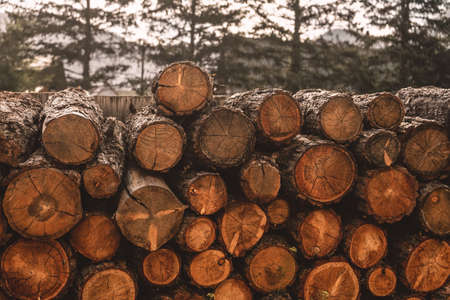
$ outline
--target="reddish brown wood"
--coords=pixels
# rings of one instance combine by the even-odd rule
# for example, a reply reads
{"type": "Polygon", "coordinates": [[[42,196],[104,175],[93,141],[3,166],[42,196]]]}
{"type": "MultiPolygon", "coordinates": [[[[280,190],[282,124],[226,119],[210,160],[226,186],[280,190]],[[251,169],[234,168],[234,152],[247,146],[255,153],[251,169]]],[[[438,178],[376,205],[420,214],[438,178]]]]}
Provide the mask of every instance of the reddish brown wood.
{"type": "Polygon", "coordinates": [[[181,260],[177,254],[173,250],[169,249],[159,249],[155,251],[148,254],[145,258],[142,263],[142,271],[147,281],[154,285],[161,286],[166,286],[171,284],[177,279],[180,274],[181,270],[181,260]]]}
{"type": "Polygon", "coordinates": [[[262,300],[292,300],[292,299],[291,295],[287,292],[283,292],[278,291],[264,295],[261,299],[262,300]]]}
{"type": "Polygon", "coordinates": [[[184,219],[180,229],[178,232],[176,240],[179,245],[184,249],[188,251],[196,252],[200,252],[208,249],[212,245],[216,238],[216,224],[210,219],[206,217],[198,217],[191,215],[186,215],[184,219]]]}
{"type": "Polygon", "coordinates": [[[366,282],[368,290],[375,296],[382,297],[388,296],[393,294],[395,290],[397,282],[397,277],[395,271],[390,266],[382,265],[374,268],[368,271],[367,276],[366,282]]]}
{"type": "Polygon", "coordinates": [[[438,182],[432,182],[424,185],[420,188],[419,209],[419,218],[425,229],[437,235],[446,236],[444,235],[450,234],[450,187],[438,182]]]}
{"type": "Polygon", "coordinates": [[[234,278],[231,278],[224,281],[215,289],[214,294],[214,300],[252,300],[253,298],[251,290],[243,280],[238,279],[234,278]]]}
{"type": "Polygon", "coordinates": [[[373,129],[371,130],[362,132],[361,137],[355,142],[355,146],[353,148],[353,152],[364,168],[365,165],[369,166],[382,167],[394,165],[400,155],[401,147],[401,143],[396,134],[393,132],[381,129],[373,129]]]}
{"type": "Polygon", "coordinates": [[[280,198],[271,201],[267,206],[265,211],[269,222],[271,226],[275,229],[282,227],[288,220],[291,213],[290,212],[290,206],[288,201],[280,198]]]}
{"type": "Polygon", "coordinates": [[[214,249],[210,249],[196,255],[188,265],[188,275],[192,280],[194,284],[201,287],[210,288],[214,287],[226,279],[230,274],[232,270],[232,262],[226,257],[225,253],[219,250],[214,249]]]}

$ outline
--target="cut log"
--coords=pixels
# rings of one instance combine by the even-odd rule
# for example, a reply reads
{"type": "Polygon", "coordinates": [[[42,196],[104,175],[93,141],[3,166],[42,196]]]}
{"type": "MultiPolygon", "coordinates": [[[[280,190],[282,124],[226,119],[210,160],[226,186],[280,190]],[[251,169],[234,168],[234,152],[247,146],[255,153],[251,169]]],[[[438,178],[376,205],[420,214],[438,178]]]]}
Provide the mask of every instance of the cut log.
{"type": "Polygon", "coordinates": [[[299,103],[302,109],[302,114],[305,119],[303,132],[316,135],[322,135],[336,142],[341,143],[351,142],[357,139],[363,127],[363,117],[361,111],[353,101],[352,96],[345,94],[322,90],[300,90],[293,96],[299,103]]]}
{"type": "Polygon", "coordinates": [[[433,121],[417,118],[408,118],[401,124],[400,129],[403,134],[403,150],[402,154],[403,162],[410,171],[426,179],[430,179],[437,178],[445,169],[448,166],[450,154],[450,143],[445,129],[433,121]]]}
{"type": "Polygon", "coordinates": [[[273,159],[267,156],[259,155],[255,155],[241,168],[240,177],[240,181],[242,189],[247,199],[252,201],[256,201],[260,203],[266,203],[276,198],[277,195],[281,186],[281,179],[277,164],[273,159]]]}
{"type": "Polygon", "coordinates": [[[95,262],[106,260],[110,260],[115,254],[120,244],[121,235],[119,230],[112,220],[106,216],[101,214],[89,214],[83,218],[79,224],[71,231],[69,240],[73,248],[81,254],[91,260],[95,262]]]}
{"type": "Polygon", "coordinates": [[[85,188],[91,197],[98,199],[107,198],[111,197],[117,193],[122,177],[124,167],[125,153],[125,134],[126,130],[125,126],[122,122],[111,117],[108,117],[103,124],[103,131],[104,139],[100,146],[100,150],[95,161],[89,164],[83,172],[83,180],[85,188]]]}
{"type": "Polygon", "coordinates": [[[252,300],[253,298],[252,293],[250,289],[244,281],[239,279],[231,278],[224,281],[215,289],[214,294],[214,300],[252,300]]]}
{"type": "Polygon", "coordinates": [[[215,213],[225,206],[228,200],[227,188],[224,181],[219,173],[203,172],[190,172],[192,173],[183,175],[183,180],[180,185],[180,189],[184,199],[189,203],[192,210],[201,215],[210,215],[215,213]]]}
{"type": "Polygon", "coordinates": [[[181,272],[181,260],[177,254],[173,250],[167,249],[160,249],[155,251],[148,254],[145,258],[142,263],[142,271],[145,277],[150,284],[158,286],[167,286],[173,283],[179,276],[181,272]]]}
{"type": "Polygon", "coordinates": [[[158,249],[174,236],[177,232],[181,224],[186,206],[181,203],[162,179],[154,176],[148,175],[134,166],[130,166],[125,178],[126,186],[122,193],[117,210],[115,214],[115,218],[122,233],[130,242],[137,246],[153,251],[158,249]]]}
{"type": "Polygon", "coordinates": [[[165,68],[158,77],[154,80],[152,90],[156,104],[161,112],[167,115],[187,115],[202,109],[208,102],[212,100],[212,96],[213,90],[212,81],[207,73],[191,62],[184,61],[174,63],[165,68]]]}
{"type": "Polygon", "coordinates": [[[274,292],[263,296],[261,299],[262,300],[292,300],[292,299],[291,295],[287,292],[274,292]]]}
{"type": "Polygon", "coordinates": [[[53,299],[64,293],[65,289],[69,285],[71,272],[75,270],[75,261],[72,257],[70,250],[58,242],[50,240],[46,241],[37,241],[20,239],[6,249],[3,254],[1,261],[2,285],[6,292],[12,297],[19,299],[29,300],[42,299],[53,299]]]}
{"type": "Polygon", "coordinates": [[[192,134],[192,140],[194,152],[200,160],[207,164],[221,168],[235,167],[240,165],[248,159],[254,150],[255,144],[255,128],[251,121],[241,110],[222,107],[216,107],[209,112],[202,115],[203,116],[192,124],[193,131],[192,134]]]}
{"type": "Polygon", "coordinates": [[[397,281],[397,277],[394,270],[390,266],[382,265],[373,268],[367,272],[367,277],[366,282],[367,288],[373,295],[379,297],[383,297],[388,296],[393,294],[395,290],[397,281]]]}
{"type": "Polygon", "coordinates": [[[369,125],[373,128],[394,129],[398,127],[404,118],[405,112],[405,107],[400,98],[390,93],[383,92],[379,93],[367,94],[352,96],[355,102],[359,107],[369,125]]]}
{"type": "Polygon", "coordinates": [[[299,244],[298,246],[305,258],[310,259],[321,258],[332,255],[342,239],[343,231],[341,219],[332,209],[318,209],[306,214],[300,214],[290,225],[291,232],[294,238],[299,244]]]}
{"type": "Polygon", "coordinates": [[[425,229],[437,235],[444,236],[450,234],[450,187],[438,182],[432,182],[422,186],[420,190],[419,205],[419,218],[425,229]]]}
{"type": "Polygon", "coordinates": [[[393,132],[381,129],[374,129],[362,132],[361,136],[355,144],[353,153],[357,156],[356,157],[363,165],[379,167],[391,166],[396,162],[400,154],[401,148],[401,143],[396,134],[393,132]]]}
{"type": "Polygon", "coordinates": [[[216,238],[216,226],[214,222],[210,219],[206,217],[197,217],[193,215],[186,215],[177,236],[176,240],[182,249],[193,252],[199,252],[207,250],[213,243],[216,238]]]}
{"type": "Polygon", "coordinates": [[[219,224],[220,236],[227,250],[231,255],[239,257],[244,255],[246,251],[255,246],[262,237],[268,224],[267,217],[262,209],[256,204],[248,202],[236,202],[229,205],[225,210],[220,220],[219,224]]]}
{"type": "Polygon", "coordinates": [[[409,296],[398,298],[401,300],[427,300],[421,295],[409,295],[409,296]]]}
{"type": "Polygon", "coordinates": [[[18,163],[25,161],[28,157],[36,148],[38,144],[40,129],[40,113],[42,109],[42,104],[30,98],[13,93],[1,92],[0,95],[0,162],[12,166],[17,166],[18,163]]]}
{"type": "Polygon", "coordinates": [[[42,144],[48,154],[62,164],[73,165],[80,165],[90,161],[95,157],[97,150],[102,139],[102,133],[101,126],[103,122],[103,112],[95,101],[90,97],[86,91],[72,88],[52,94],[45,104],[42,113],[43,120],[42,133],[42,144]]]}
{"type": "Polygon", "coordinates": [[[258,245],[245,259],[246,265],[246,275],[251,286],[256,290],[263,293],[267,293],[282,290],[291,285],[295,281],[298,268],[295,254],[290,246],[283,240],[275,236],[266,236],[258,245]]]}
{"type": "Polygon", "coordinates": [[[231,261],[226,257],[225,253],[220,250],[214,249],[210,249],[196,255],[190,262],[188,266],[188,275],[192,280],[194,284],[200,287],[207,288],[213,288],[223,281],[228,278],[232,270],[232,265],[231,261]]]}
{"type": "Polygon", "coordinates": [[[283,199],[279,198],[277,198],[269,203],[267,206],[265,211],[269,222],[272,228],[274,229],[278,229],[284,226],[288,220],[291,213],[290,212],[290,207],[289,202],[283,199]]]}
{"type": "Polygon", "coordinates": [[[82,270],[77,284],[78,299],[83,300],[107,299],[122,300],[133,300],[137,298],[138,289],[135,277],[128,269],[123,266],[109,262],[105,262],[97,265],[91,265],[82,270]]]}
{"type": "Polygon", "coordinates": [[[287,142],[299,133],[303,121],[301,111],[296,101],[289,92],[279,89],[271,89],[265,90],[257,89],[251,91],[235,94],[225,101],[225,105],[242,109],[249,118],[253,121],[257,128],[261,138],[274,144],[287,142]]]}
{"type": "Polygon", "coordinates": [[[195,292],[188,288],[183,286],[178,286],[174,291],[167,294],[163,295],[156,296],[156,300],[205,300],[206,298],[196,292],[195,292]]]}
{"type": "Polygon", "coordinates": [[[356,189],[356,194],[365,201],[361,207],[364,212],[373,216],[379,223],[393,223],[399,221],[405,216],[409,215],[413,210],[416,204],[416,199],[418,195],[418,184],[416,180],[405,168],[397,167],[391,167],[372,170],[367,171],[365,175],[359,178],[356,189]]]}
{"type": "Polygon", "coordinates": [[[350,152],[341,146],[330,142],[322,140],[314,136],[305,136],[297,136],[291,145],[279,153],[278,160],[282,176],[282,186],[286,188],[289,192],[297,193],[298,197],[305,199],[318,206],[338,202],[351,188],[356,176],[356,164],[350,152]]]}
{"type": "Polygon", "coordinates": [[[163,172],[168,170],[176,165],[182,157],[186,141],[185,133],[182,127],[170,119],[156,114],[156,110],[151,107],[145,107],[141,110],[131,116],[127,122],[128,132],[128,150],[133,156],[141,167],[148,170],[163,172]]]}

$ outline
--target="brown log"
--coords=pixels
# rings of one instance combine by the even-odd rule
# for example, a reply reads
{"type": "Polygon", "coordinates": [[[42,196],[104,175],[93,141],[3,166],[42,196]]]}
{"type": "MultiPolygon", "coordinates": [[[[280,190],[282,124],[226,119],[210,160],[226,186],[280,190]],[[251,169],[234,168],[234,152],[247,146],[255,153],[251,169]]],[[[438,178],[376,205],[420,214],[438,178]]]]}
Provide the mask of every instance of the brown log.
{"type": "Polygon", "coordinates": [[[122,192],[118,207],[115,216],[118,225],[123,235],[132,243],[137,246],[153,251],[158,249],[174,236],[178,230],[183,218],[183,214],[186,206],[181,203],[166,184],[161,178],[148,175],[143,171],[134,166],[130,166],[126,175],[125,181],[126,187],[122,192]]]}
{"type": "Polygon", "coordinates": [[[199,252],[207,250],[214,242],[216,238],[216,224],[210,219],[206,217],[197,217],[193,215],[186,215],[183,220],[181,227],[177,234],[176,241],[182,249],[193,252],[199,252]]]}
{"type": "Polygon", "coordinates": [[[191,260],[187,267],[187,272],[189,276],[194,284],[200,287],[207,288],[213,288],[228,278],[232,270],[232,262],[226,257],[225,253],[220,250],[216,249],[209,249],[198,254],[191,260]]]}
{"type": "Polygon", "coordinates": [[[19,95],[5,92],[0,92],[0,162],[12,166],[17,166],[17,164],[26,160],[30,154],[34,151],[37,146],[40,132],[40,113],[42,109],[42,105],[38,102],[29,97],[19,95]]]}
{"type": "Polygon", "coordinates": [[[405,106],[400,98],[390,93],[383,92],[379,93],[367,94],[353,96],[354,101],[359,107],[369,125],[373,128],[394,129],[398,127],[404,118],[405,112],[405,106]]]}
{"type": "Polygon", "coordinates": [[[271,157],[260,155],[254,155],[247,163],[242,166],[240,174],[240,181],[242,189],[247,199],[252,201],[256,201],[260,203],[266,203],[276,198],[281,186],[281,177],[276,162],[271,157]]]}
{"type": "Polygon", "coordinates": [[[71,273],[75,267],[75,262],[69,249],[65,247],[57,241],[50,240],[46,241],[37,241],[20,239],[7,248],[2,255],[1,261],[2,285],[5,291],[12,297],[19,299],[29,300],[42,299],[53,299],[62,294],[63,294],[70,282],[71,273]]]}
{"type": "Polygon", "coordinates": [[[164,295],[160,295],[156,296],[156,300],[205,300],[206,298],[198,293],[184,286],[177,286],[174,291],[171,292],[164,295]]]}
{"type": "Polygon", "coordinates": [[[286,292],[277,292],[279,291],[275,292],[265,295],[260,299],[262,300],[292,300],[292,298],[290,294],[286,292]]]}
{"type": "Polygon", "coordinates": [[[63,91],[58,92],[49,97],[42,111],[43,122],[42,131],[42,144],[48,154],[62,164],[73,165],[79,165],[88,162],[94,158],[102,138],[101,124],[103,123],[103,112],[95,101],[90,97],[86,91],[77,89],[70,88],[63,91]]]}
{"type": "Polygon", "coordinates": [[[222,168],[235,167],[240,165],[248,159],[254,150],[255,144],[255,127],[251,121],[241,110],[223,107],[216,107],[209,112],[204,114],[191,125],[192,129],[192,139],[194,154],[203,162],[210,165],[222,168]]]}
{"type": "Polygon", "coordinates": [[[219,173],[203,172],[191,172],[183,175],[183,179],[180,185],[181,194],[185,200],[189,203],[192,210],[201,215],[210,215],[215,213],[225,206],[228,200],[228,195],[225,183],[219,173]]]}
{"type": "Polygon", "coordinates": [[[219,222],[220,236],[227,250],[231,255],[239,257],[244,255],[246,251],[247,251],[257,244],[262,237],[268,224],[267,217],[262,209],[256,204],[248,202],[235,202],[227,206],[219,222]]]}
{"type": "Polygon", "coordinates": [[[95,262],[106,260],[110,260],[115,254],[120,244],[121,237],[119,229],[111,219],[104,215],[96,213],[91,213],[83,218],[77,226],[71,231],[69,240],[73,248],[82,255],[95,262]]]}
{"type": "Polygon", "coordinates": [[[231,278],[224,281],[215,289],[214,294],[214,300],[252,300],[253,298],[252,293],[250,289],[244,281],[239,279],[231,278]]]}
{"type": "Polygon", "coordinates": [[[261,138],[274,144],[287,142],[299,133],[303,120],[300,108],[289,92],[279,89],[271,89],[265,90],[257,89],[251,91],[235,94],[225,101],[225,105],[242,109],[245,113],[253,122],[258,130],[261,138]]]}
{"type": "Polygon", "coordinates": [[[133,300],[137,298],[138,288],[135,277],[127,268],[121,265],[108,262],[89,266],[82,270],[76,286],[77,289],[78,299],[83,300],[107,299],[122,300],[133,300]]]}
{"type": "Polygon", "coordinates": [[[168,170],[176,165],[182,157],[186,141],[185,133],[182,127],[170,119],[156,114],[156,110],[152,107],[145,107],[139,111],[128,119],[127,126],[129,135],[127,140],[128,144],[128,152],[131,153],[141,167],[147,170],[163,172],[168,170]]]}
{"type": "Polygon", "coordinates": [[[395,299],[398,300],[396,299],[403,300],[427,300],[421,295],[411,295],[407,296],[398,298],[395,299]]]}
{"type": "Polygon", "coordinates": [[[367,288],[374,296],[383,297],[388,296],[393,294],[395,290],[397,282],[397,277],[395,272],[393,268],[389,266],[385,265],[380,265],[369,270],[366,276],[367,277],[366,282],[367,288]]]}
{"type": "Polygon", "coordinates": [[[268,293],[285,289],[295,281],[298,268],[296,260],[296,256],[292,249],[285,241],[278,237],[274,236],[266,236],[258,245],[245,259],[246,265],[246,275],[251,286],[257,291],[264,293],[268,293]]]}
{"type": "Polygon", "coordinates": [[[103,127],[103,133],[104,139],[101,144],[99,152],[96,159],[92,163],[88,164],[82,175],[85,188],[91,197],[98,199],[107,198],[111,197],[117,193],[122,177],[124,167],[125,153],[125,137],[126,129],[124,123],[114,118],[110,117],[105,120],[103,127]]]}
{"type": "Polygon", "coordinates": [[[450,234],[450,187],[438,182],[432,182],[424,185],[420,188],[419,207],[419,218],[425,229],[437,235],[441,235],[442,236],[450,234]]]}
{"type": "Polygon", "coordinates": [[[353,152],[358,160],[363,163],[363,165],[379,167],[391,166],[396,162],[400,154],[401,148],[401,143],[396,134],[393,132],[381,129],[374,129],[367,131],[363,131],[359,139],[354,143],[353,152]]]}
{"type": "Polygon", "coordinates": [[[267,205],[265,210],[268,220],[268,221],[273,229],[277,229],[281,228],[285,225],[288,220],[291,213],[290,205],[288,201],[284,199],[278,198],[273,200],[267,205]]]}
{"type": "Polygon", "coordinates": [[[346,193],[350,191],[356,176],[356,164],[350,152],[341,146],[318,138],[314,136],[302,136],[296,137],[292,144],[279,153],[278,160],[282,176],[282,185],[291,192],[297,193],[298,197],[305,199],[318,206],[338,202],[346,193]]]}
{"type": "Polygon", "coordinates": [[[173,250],[169,249],[159,249],[155,251],[148,254],[145,258],[142,263],[142,272],[144,276],[149,283],[153,285],[159,286],[163,286],[172,285],[179,276],[181,272],[181,259],[173,250]]]}
{"type": "Polygon", "coordinates": [[[305,258],[310,259],[322,258],[333,254],[342,239],[343,229],[341,219],[332,209],[318,209],[306,214],[299,214],[296,219],[291,222],[290,226],[291,232],[294,238],[298,243],[298,246],[305,258]]]}
{"type": "Polygon", "coordinates": [[[330,91],[320,90],[300,90],[293,96],[299,103],[302,109],[302,114],[305,119],[303,132],[316,135],[323,135],[327,138],[339,143],[344,143],[351,142],[357,139],[363,127],[363,117],[361,111],[355,103],[350,95],[330,91]]]}
{"type": "Polygon", "coordinates": [[[416,204],[418,185],[416,180],[405,168],[394,166],[394,167],[371,170],[367,171],[364,176],[358,178],[356,189],[356,194],[365,201],[362,207],[363,211],[372,216],[380,223],[391,223],[399,221],[405,216],[409,215],[413,210],[416,204]]]}
{"type": "Polygon", "coordinates": [[[418,118],[413,118],[407,117],[401,125],[400,129],[403,134],[403,145],[402,158],[403,162],[410,171],[426,179],[430,179],[437,178],[447,167],[449,163],[450,151],[450,143],[445,128],[440,126],[436,122],[418,118]]]}
{"type": "Polygon", "coordinates": [[[187,115],[202,109],[206,104],[212,100],[212,81],[207,73],[191,62],[184,61],[174,63],[165,68],[153,82],[152,90],[156,104],[161,112],[167,115],[187,115]]]}

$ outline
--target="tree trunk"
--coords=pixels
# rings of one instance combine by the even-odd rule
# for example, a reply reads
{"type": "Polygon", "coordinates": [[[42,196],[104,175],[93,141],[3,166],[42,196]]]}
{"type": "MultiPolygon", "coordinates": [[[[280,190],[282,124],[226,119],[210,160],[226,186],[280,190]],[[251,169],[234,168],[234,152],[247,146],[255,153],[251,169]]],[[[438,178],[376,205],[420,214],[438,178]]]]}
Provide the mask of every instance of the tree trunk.
{"type": "Polygon", "coordinates": [[[432,182],[424,185],[420,188],[419,207],[418,213],[421,223],[426,230],[434,234],[442,236],[450,234],[450,187],[438,182],[432,182]]]}
{"type": "Polygon", "coordinates": [[[228,278],[232,270],[232,264],[231,260],[227,258],[225,253],[220,250],[214,249],[210,249],[197,254],[187,265],[187,272],[194,285],[204,288],[213,288],[228,278]]]}
{"type": "Polygon", "coordinates": [[[148,254],[143,261],[141,266],[142,272],[146,280],[151,284],[157,286],[167,286],[173,284],[179,276],[181,272],[181,260],[179,256],[173,250],[169,249],[160,249],[155,251],[148,254]]]}
{"type": "Polygon", "coordinates": [[[322,90],[300,90],[293,96],[299,103],[302,109],[302,114],[304,118],[304,132],[308,134],[322,135],[339,143],[347,143],[356,140],[362,131],[363,123],[363,117],[361,111],[353,101],[352,97],[346,94],[339,93],[322,90]]]}
{"type": "Polygon", "coordinates": [[[53,94],[47,101],[44,106],[42,113],[44,119],[42,129],[42,144],[48,154],[62,164],[73,165],[81,165],[93,159],[102,140],[102,133],[101,126],[103,122],[103,112],[95,101],[90,97],[86,91],[77,89],[70,88],[53,94]]]}
{"type": "Polygon", "coordinates": [[[289,202],[284,199],[278,198],[273,200],[267,205],[265,210],[268,220],[270,224],[271,228],[275,230],[283,228],[287,222],[291,214],[291,208],[289,202]]]}
{"type": "Polygon", "coordinates": [[[290,141],[293,137],[299,133],[303,121],[301,112],[296,100],[292,98],[291,94],[285,90],[275,89],[263,90],[257,89],[255,90],[233,95],[225,101],[225,105],[231,107],[240,108],[254,123],[259,133],[258,142],[266,141],[275,144],[285,143],[290,141]]]}
{"type": "Polygon", "coordinates": [[[160,73],[160,75],[154,80],[152,89],[153,95],[159,111],[164,114],[170,116],[174,116],[189,115],[204,108],[206,104],[212,100],[212,95],[213,91],[212,80],[206,72],[191,62],[177,62],[170,65],[160,73]]]}
{"type": "Polygon", "coordinates": [[[178,232],[177,236],[176,241],[181,248],[187,251],[194,252],[201,252],[206,250],[213,244],[216,239],[216,224],[210,219],[206,217],[197,217],[193,215],[185,215],[181,228],[178,232]]]}
{"type": "Polygon", "coordinates": [[[164,172],[175,166],[182,157],[186,141],[184,129],[176,123],[170,119],[156,114],[156,111],[151,107],[146,107],[130,117],[127,122],[128,132],[128,150],[133,156],[141,167],[147,170],[154,171],[164,172]]]}
{"type": "Polygon", "coordinates": [[[125,154],[125,135],[126,129],[124,124],[120,121],[112,117],[108,117],[103,124],[103,131],[104,139],[100,146],[100,150],[95,161],[89,164],[83,172],[83,180],[85,188],[91,197],[98,199],[109,198],[116,194],[121,183],[124,166],[125,154]]]}
{"type": "Polygon", "coordinates": [[[35,150],[38,144],[40,129],[40,113],[42,109],[42,105],[30,97],[19,95],[14,93],[0,92],[0,162],[14,167],[18,164],[26,160],[31,153],[35,150]]]}
{"type": "Polygon", "coordinates": [[[214,300],[252,300],[253,298],[251,290],[243,280],[235,278],[231,278],[224,281],[215,289],[214,294],[214,300]]]}
{"type": "Polygon", "coordinates": [[[385,265],[379,265],[369,270],[366,275],[366,285],[368,290],[375,296],[380,297],[384,297],[392,295],[395,291],[397,282],[397,277],[395,271],[392,267],[385,265]]]}

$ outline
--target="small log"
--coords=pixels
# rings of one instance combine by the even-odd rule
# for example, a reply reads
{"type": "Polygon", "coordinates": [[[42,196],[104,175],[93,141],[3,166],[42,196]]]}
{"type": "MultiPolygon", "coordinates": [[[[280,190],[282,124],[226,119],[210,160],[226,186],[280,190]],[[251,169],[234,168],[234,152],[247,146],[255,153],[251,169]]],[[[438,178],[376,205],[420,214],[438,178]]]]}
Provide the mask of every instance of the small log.
{"type": "Polygon", "coordinates": [[[205,300],[206,298],[198,293],[184,286],[179,286],[175,288],[175,290],[169,293],[162,295],[158,295],[156,296],[156,300],[205,300]]]}
{"type": "Polygon", "coordinates": [[[397,277],[395,272],[393,268],[389,266],[385,265],[380,265],[369,270],[366,276],[366,282],[367,288],[374,296],[381,297],[389,296],[393,294],[395,290],[397,282],[397,277]]]}
{"type": "Polygon", "coordinates": [[[193,151],[200,160],[206,164],[221,168],[235,167],[241,165],[249,158],[253,151],[255,146],[255,127],[251,121],[241,110],[222,107],[216,107],[209,112],[204,114],[192,124],[192,135],[193,151]]]}
{"type": "Polygon", "coordinates": [[[11,245],[3,252],[1,260],[2,285],[6,292],[12,297],[19,299],[31,300],[38,299],[53,299],[64,293],[70,283],[71,275],[75,268],[75,261],[70,250],[57,241],[50,240],[44,241],[38,241],[20,239],[11,245]]]}
{"type": "Polygon", "coordinates": [[[92,163],[88,164],[82,175],[85,188],[91,197],[98,199],[109,198],[116,194],[120,185],[124,168],[125,152],[125,134],[126,130],[125,126],[122,122],[111,117],[108,117],[103,124],[103,131],[104,139],[100,146],[100,150],[96,159],[92,163]]]}
{"type": "Polygon", "coordinates": [[[188,215],[184,217],[181,228],[178,232],[177,236],[176,241],[182,249],[192,252],[199,252],[207,250],[214,242],[216,238],[216,226],[214,222],[210,219],[206,217],[197,217],[193,215],[188,215]]]}
{"type": "Polygon", "coordinates": [[[226,257],[225,253],[220,250],[214,249],[209,249],[198,254],[191,260],[187,267],[187,271],[188,275],[192,280],[194,284],[200,287],[205,288],[213,288],[228,278],[232,270],[232,262],[226,257]]]}
{"type": "Polygon", "coordinates": [[[156,104],[160,112],[169,116],[176,115],[187,115],[202,109],[206,104],[212,100],[213,87],[211,78],[206,72],[191,62],[184,61],[174,63],[165,68],[153,82],[152,90],[156,104]]]}
{"type": "Polygon", "coordinates": [[[2,92],[0,94],[0,162],[14,167],[18,164],[26,160],[31,153],[35,150],[38,144],[40,129],[40,113],[42,109],[42,104],[29,97],[21,96],[12,93],[2,92]]]}
{"type": "Polygon", "coordinates": [[[71,232],[69,239],[70,243],[75,250],[87,258],[95,262],[106,260],[110,260],[115,254],[119,247],[121,238],[120,231],[112,220],[104,215],[95,213],[85,216],[71,232]]]}
{"type": "Polygon", "coordinates": [[[42,144],[48,154],[62,164],[73,165],[80,165],[92,160],[95,156],[102,139],[102,133],[101,126],[103,122],[103,112],[96,102],[90,97],[86,91],[72,88],[55,93],[49,97],[42,111],[43,122],[42,131],[42,144]]]}
{"type": "Polygon", "coordinates": [[[118,207],[115,215],[115,219],[123,235],[132,243],[137,246],[153,251],[157,250],[174,236],[178,230],[183,218],[184,210],[187,208],[179,201],[175,195],[161,178],[148,175],[143,171],[134,166],[130,166],[126,175],[125,181],[126,187],[122,192],[118,207]]]}
{"type": "Polygon", "coordinates": [[[323,135],[327,138],[339,143],[347,143],[356,140],[362,131],[363,123],[363,117],[361,111],[355,103],[350,95],[322,90],[300,90],[293,96],[299,103],[302,109],[302,114],[305,119],[303,131],[308,134],[323,135]]]}
{"type": "Polygon", "coordinates": [[[257,244],[262,237],[267,227],[268,222],[267,217],[262,209],[256,204],[249,202],[233,202],[225,210],[219,221],[220,236],[228,252],[232,255],[238,257],[242,256],[250,249],[257,244]]]}
{"type": "Polygon", "coordinates": [[[138,286],[134,275],[124,266],[109,262],[105,262],[100,264],[88,266],[82,270],[76,286],[78,297],[78,299],[83,300],[105,299],[124,300],[133,300],[137,298],[138,292],[138,286]]]}
{"type": "Polygon", "coordinates": [[[214,294],[214,300],[252,300],[253,298],[251,290],[243,280],[235,278],[231,278],[224,281],[215,289],[214,294]]]}
{"type": "Polygon", "coordinates": [[[405,107],[400,98],[390,93],[382,92],[381,93],[365,94],[352,96],[355,102],[361,110],[369,126],[373,128],[394,129],[398,127],[404,118],[405,112],[405,107]]]}
{"type": "Polygon", "coordinates": [[[247,116],[253,121],[260,135],[259,140],[263,140],[278,144],[288,142],[299,133],[303,121],[300,108],[289,92],[279,89],[271,89],[265,90],[257,89],[251,91],[235,94],[225,101],[225,105],[242,109],[247,116]]]}
{"type": "Polygon", "coordinates": [[[273,229],[280,229],[285,225],[288,220],[291,213],[289,202],[284,199],[278,198],[271,201],[267,206],[265,210],[268,220],[270,224],[273,229]]]}
{"type": "Polygon", "coordinates": [[[260,299],[263,300],[292,300],[292,299],[291,295],[287,292],[277,292],[279,291],[271,293],[265,295],[260,299]]]}
{"type": "Polygon", "coordinates": [[[181,260],[177,254],[173,250],[167,249],[159,249],[155,251],[148,254],[144,259],[142,263],[142,272],[144,276],[149,283],[153,285],[160,286],[167,286],[172,284],[179,276],[181,272],[181,260]]]}
{"type": "Polygon", "coordinates": [[[353,152],[358,160],[363,163],[363,165],[379,167],[384,167],[393,165],[397,160],[400,154],[401,148],[401,143],[396,134],[393,132],[381,129],[373,129],[368,131],[363,131],[360,138],[358,139],[353,148],[353,152]]]}
{"type": "Polygon", "coordinates": [[[190,173],[183,175],[183,179],[180,185],[181,194],[185,200],[189,203],[192,210],[201,215],[210,215],[215,213],[225,206],[228,200],[228,195],[226,186],[224,181],[219,173],[203,172],[190,172],[190,173]]]}
{"type": "Polygon", "coordinates": [[[356,164],[350,152],[341,146],[318,138],[314,136],[302,136],[296,137],[292,144],[279,153],[277,162],[279,163],[282,176],[282,185],[290,192],[296,193],[299,198],[306,199],[313,204],[319,206],[337,202],[350,190],[356,177],[356,164]]]}
{"type": "Polygon", "coordinates": [[[260,155],[256,155],[245,164],[242,166],[240,174],[240,181],[242,189],[247,199],[252,201],[256,201],[262,204],[270,201],[276,198],[281,186],[281,177],[276,163],[271,157],[260,155]]]}
{"type": "Polygon", "coordinates": [[[301,214],[294,220],[290,223],[290,230],[300,249],[304,257],[308,259],[312,259],[321,258],[332,255],[342,239],[343,233],[343,228],[340,216],[339,216],[331,209],[318,209],[306,214],[301,214]]]}
{"type": "Polygon", "coordinates": [[[450,234],[450,187],[438,182],[432,182],[424,185],[420,188],[419,207],[419,218],[424,228],[429,231],[437,235],[444,236],[450,234]]]}
{"type": "Polygon", "coordinates": [[[246,275],[251,286],[257,291],[264,293],[268,293],[276,291],[281,291],[291,285],[295,281],[298,268],[295,254],[290,246],[285,241],[278,237],[274,236],[266,236],[258,245],[245,259],[246,265],[246,275]]]}
{"type": "Polygon", "coordinates": [[[177,164],[183,155],[186,139],[184,129],[179,125],[170,119],[156,114],[156,110],[152,107],[145,107],[139,111],[128,119],[127,124],[129,136],[127,140],[128,144],[128,152],[132,154],[139,166],[147,170],[162,172],[169,170],[177,164]]]}
{"type": "Polygon", "coordinates": [[[373,216],[379,223],[393,223],[399,221],[405,216],[409,215],[413,210],[416,204],[418,184],[415,178],[404,168],[395,166],[395,167],[377,169],[367,171],[364,176],[358,178],[356,189],[356,194],[365,201],[362,205],[362,210],[366,213],[373,216]]]}

